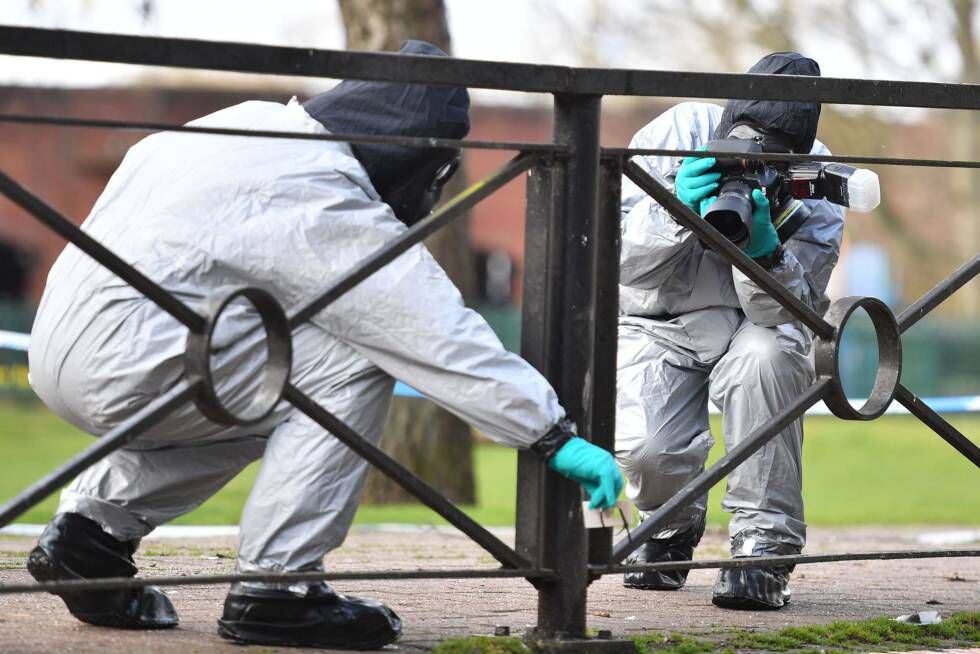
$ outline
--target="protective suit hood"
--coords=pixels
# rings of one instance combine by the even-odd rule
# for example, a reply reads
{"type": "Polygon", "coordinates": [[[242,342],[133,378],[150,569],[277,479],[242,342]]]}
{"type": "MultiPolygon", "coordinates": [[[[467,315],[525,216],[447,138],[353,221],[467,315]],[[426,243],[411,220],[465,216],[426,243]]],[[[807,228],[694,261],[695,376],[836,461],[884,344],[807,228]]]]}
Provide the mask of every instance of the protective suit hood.
{"type": "MultiPolygon", "coordinates": [[[[333,133],[347,133],[459,139],[469,132],[469,97],[466,88],[383,82],[345,80],[332,89],[313,97],[302,105],[308,114],[333,133]]],[[[352,151],[368,173],[376,191],[384,198],[392,188],[421,169],[433,170],[455,157],[458,151],[449,149],[415,148],[385,144],[351,144],[352,151]]],[[[404,43],[399,53],[408,55],[447,56],[440,48],[425,42],[411,40],[404,43]]]]}
{"type": "MultiPolygon", "coordinates": [[[[740,124],[747,124],[775,132],[785,138],[792,146],[793,151],[799,153],[810,153],[814,143],[821,109],[820,103],[796,101],[748,100],[730,100],[726,105],[720,122],[714,134],[714,138],[726,138],[733,127],[740,124]]],[[[818,63],[795,52],[776,52],[764,57],[749,69],[749,74],[771,74],[821,76],[818,63]]]]}

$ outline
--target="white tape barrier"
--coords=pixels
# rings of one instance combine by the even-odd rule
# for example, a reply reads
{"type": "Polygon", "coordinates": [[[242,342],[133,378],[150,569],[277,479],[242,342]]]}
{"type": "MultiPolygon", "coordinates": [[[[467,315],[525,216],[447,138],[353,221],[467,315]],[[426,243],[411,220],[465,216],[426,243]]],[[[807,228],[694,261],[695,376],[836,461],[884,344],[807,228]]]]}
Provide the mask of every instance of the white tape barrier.
{"type": "Polygon", "coordinates": [[[7,349],[21,351],[27,351],[29,345],[30,335],[14,332],[0,330],[0,349],[7,349]]]}
{"type": "MultiPolygon", "coordinates": [[[[951,396],[943,397],[922,398],[923,401],[935,411],[942,414],[959,413],[971,413],[980,412],[980,396],[951,396]]],[[[0,330],[0,349],[7,349],[21,351],[27,351],[30,337],[28,334],[0,330]]],[[[393,394],[400,397],[425,398],[418,391],[402,382],[397,382],[393,394]]],[[[821,402],[807,410],[807,415],[832,415],[830,410],[821,402]]],[[[908,410],[897,402],[893,402],[885,413],[890,414],[909,414],[908,410]]],[[[721,413],[713,404],[709,403],[709,413],[716,415],[721,413]]],[[[865,399],[851,399],[851,404],[858,407],[864,403],[865,399]]]]}

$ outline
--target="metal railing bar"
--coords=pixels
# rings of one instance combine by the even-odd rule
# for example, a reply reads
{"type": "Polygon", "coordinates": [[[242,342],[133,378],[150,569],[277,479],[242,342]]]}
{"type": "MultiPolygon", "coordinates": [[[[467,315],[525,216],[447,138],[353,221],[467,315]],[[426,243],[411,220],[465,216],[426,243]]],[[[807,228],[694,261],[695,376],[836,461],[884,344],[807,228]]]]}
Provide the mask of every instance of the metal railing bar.
{"type": "Polygon", "coordinates": [[[567,147],[555,144],[472,140],[460,140],[419,137],[360,134],[321,134],[293,132],[252,130],[131,121],[120,121],[69,117],[24,115],[20,114],[0,114],[0,123],[27,124],[60,127],[74,127],[161,132],[171,132],[318,141],[397,145],[409,147],[434,148],[508,150],[531,152],[558,153],[567,152],[567,147]]]}
{"type": "MultiPolygon", "coordinates": [[[[205,575],[83,579],[25,584],[0,584],[0,594],[51,593],[128,589],[149,586],[177,586],[212,585],[245,582],[279,583],[288,582],[443,579],[518,578],[544,580],[554,579],[554,572],[546,569],[497,569],[379,570],[344,572],[315,572],[264,574],[246,573],[205,575]]],[[[629,572],[762,567],[784,565],[801,565],[832,562],[942,558],[970,558],[980,556],[980,550],[931,550],[927,551],[894,551],[784,556],[748,557],[729,559],[659,562],[639,565],[589,566],[589,571],[597,575],[629,572]]]]}
{"type": "Polygon", "coordinates": [[[532,568],[531,563],[449,501],[441,494],[381,450],[361,436],[344,422],[318,404],[290,383],[285,386],[283,398],[321,426],[349,448],[445,519],[492,555],[506,567],[517,569],[532,568]]]}
{"type": "MultiPolygon", "coordinates": [[[[772,153],[753,153],[739,156],[752,160],[785,162],[808,161],[907,166],[925,167],[980,168],[980,161],[962,160],[927,159],[888,157],[802,154],[772,153]]],[[[702,150],[635,148],[602,148],[603,156],[631,157],[636,156],[659,156],[682,157],[692,156],[703,157],[730,157],[732,153],[702,150]]]]}
{"type": "Polygon", "coordinates": [[[712,73],[647,70],[586,68],[346,51],[156,37],[149,37],[0,25],[0,53],[13,55],[298,76],[454,85],[542,93],[573,93],[591,95],[632,95],[670,97],[793,100],[848,104],[963,109],[980,109],[980,86],[974,84],[819,78],[803,76],[712,73]]]}
{"type": "Polygon", "coordinates": [[[813,564],[818,563],[856,561],[976,557],[980,556],[980,550],[931,550],[927,551],[890,551],[843,553],[812,555],[781,555],[727,559],[658,562],[645,564],[603,566],[605,565],[591,565],[589,571],[599,574],[607,574],[631,572],[686,570],[695,569],[729,569],[813,564]]]}
{"type": "Polygon", "coordinates": [[[715,465],[699,474],[650,515],[624,539],[614,544],[610,564],[619,563],[665,525],[674,514],[688,506],[781,432],[789,424],[803,415],[806,410],[823,398],[832,381],[830,377],[821,377],[797,398],[758,428],[742,442],[717,461],[715,465]]]}
{"type": "Polygon", "coordinates": [[[977,467],[980,467],[980,448],[947,421],[902,384],[897,385],[895,398],[913,414],[977,467]]]}
{"type": "Polygon", "coordinates": [[[520,153],[490,176],[471,185],[440,208],[410,228],[400,236],[365,259],[317,297],[290,314],[290,327],[295,328],[304,323],[348,291],[446,224],[459,217],[479,202],[534,165],[540,155],[520,153]]]}
{"type": "Polygon", "coordinates": [[[899,331],[904,333],[926,315],[980,273],[980,253],[962,265],[918,300],[901,312],[897,318],[899,331]]]}
{"type": "Polygon", "coordinates": [[[189,401],[197,391],[197,382],[185,379],[180,381],[172,388],[116,427],[100,437],[90,446],[77,454],[53,471],[0,507],[0,528],[7,525],[97,461],[130,442],[144,430],[158,422],[180,405],[189,401]]]}
{"type": "Polygon", "coordinates": [[[245,573],[233,574],[204,575],[84,579],[26,584],[0,584],[0,594],[87,591],[96,591],[138,588],[148,586],[183,586],[224,584],[240,582],[290,583],[301,582],[378,580],[455,579],[519,578],[549,580],[554,578],[554,572],[542,569],[517,569],[495,568],[489,569],[400,570],[377,570],[350,572],[307,572],[268,574],[245,573]]]}
{"type": "Polygon", "coordinates": [[[96,240],[91,237],[49,205],[5,174],[0,171],[0,191],[12,201],[53,231],[66,239],[148,298],[173,317],[193,331],[198,332],[204,329],[205,319],[182,302],[172,294],[157,284],[96,240]]]}
{"type": "Polygon", "coordinates": [[[827,321],[797,297],[708,223],[693,212],[672,193],[651,176],[634,161],[628,160],[624,166],[624,174],[655,200],[681,224],[714,249],[717,253],[761,287],[788,311],[816,334],[825,338],[832,338],[835,330],[827,321]]]}

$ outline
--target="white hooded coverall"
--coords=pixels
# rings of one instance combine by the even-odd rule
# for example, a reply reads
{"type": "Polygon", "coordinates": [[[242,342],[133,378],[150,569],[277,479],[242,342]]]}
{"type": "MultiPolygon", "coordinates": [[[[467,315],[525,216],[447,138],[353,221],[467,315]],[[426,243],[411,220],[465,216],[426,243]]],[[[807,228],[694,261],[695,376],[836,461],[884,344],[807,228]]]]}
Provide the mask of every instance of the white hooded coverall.
{"type": "MultiPolygon", "coordinates": [[[[709,398],[722,410],[725,445],[730,450],[806,389],[813,380],[809,332],[764,291],[712,251],[627,178],[623,179],[616,433],[616,455],[627,479],[626,493],[643,513],[657,509],[702,470],[713,442],[706,411],[709,398]]],[[[802,420],[798,420],[730,474],[722,508],[734,514],[729,526],[735,555],[755,555],[805,544],[805,528],[801,490],[802,420]]],[[[799,298],[821,313],[827,308],[825,289],[838,256],[843,226],[843,209],[824,200],[806,202],[812,216],[784,246],[784,257],[771,273],[799,298]]],[[[630,148],[697,150],[711,139],[722,113],[722,107],[688,101],[666,111],[633,136],[630,148]]],[[[637,156],[633,160],[672,191],[681,157],[637,156]]],[[[706,496],[676,516],[656,538],[665,538],[694,526],[706,509],[706,496]]],[[[816,141],[812,154],[829,154],[827,147],[816,141]]]]}
{"type": "MultiPolygon", "coordinates": [[[[132,147],[84,223],[82,229],[195,309],[223,287],[249,285],[269,289],[289,311],[314,297],[349,270],[407,229],[379,198],[365,170],[345,143],[161,132],[132,147]]],[[[415,246],[293,332],[293,384],[372,442],[379,441],[395,378],[401,379],[504,445],[525,448],[549,431],[565,414],[548,382],[521,358],[507,352],[482,318],[464,306],[460,294],[422,244],[415,246]]],[[[284,571],[318,568],[324,554],[342,543],[355,512],[368,465],[315,423],[283,401],[262,428],[229,428],[209,422],[190,404],[81,474],[63,493],[58,512],[76,512],[94,520],[117,539],[137,539],[201,504],[253,460],[263,461],[241,518],[240,569],[284,571]]],[[[182,376],[186,329],[149,300],[70,244],[51,270],[33,330],[29,355],[33,389],[57,414],[88,433],[101,436],[174,385],[182,376]]],[[[238,337],[257,320],[251,307],[234,305],[216,331],[215,379],[233,407],[247,401],[260,380],[265,348],[261,333],[245,340],[238,337]]],[[[295,100],[287,105],[251,101],[214,113],[190,124],[259,130],[326,133],[295,100]]]]}

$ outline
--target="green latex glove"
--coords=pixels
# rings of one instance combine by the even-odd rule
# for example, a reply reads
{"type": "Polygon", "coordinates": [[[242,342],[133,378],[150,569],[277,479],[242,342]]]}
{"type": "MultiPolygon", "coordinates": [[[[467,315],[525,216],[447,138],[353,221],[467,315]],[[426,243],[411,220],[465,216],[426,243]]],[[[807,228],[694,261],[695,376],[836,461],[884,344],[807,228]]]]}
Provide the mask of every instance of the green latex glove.
{"type": "Polygon", "coordinates": [[[716,162],[714,158],[687,157],[683,161],[675,178],[675,192],[678,198],[693,211],[697,212],[701,201],[717,189],[719,180],[721,176],[721,172],[709,172],[716,162]]]}
{"type": "Polygon", "coordinates": [[[582,485],[590,496],[590,508],[607,509],[613,507],[623,487],[623,478],[613,457],[609,452],[579,437],[573,437],[562,446],[548,462],[549,467],[565,477],[582,485]]]}
{"type": "Polygon", "coordinates": [[[770,203],[760,189],[754,189],[752,193],[753,207],[753,222],[749,241],[744,252],[751,258],[757,258],[772,255],[779,244],[778,234],[771,220],[770,203]]]}

